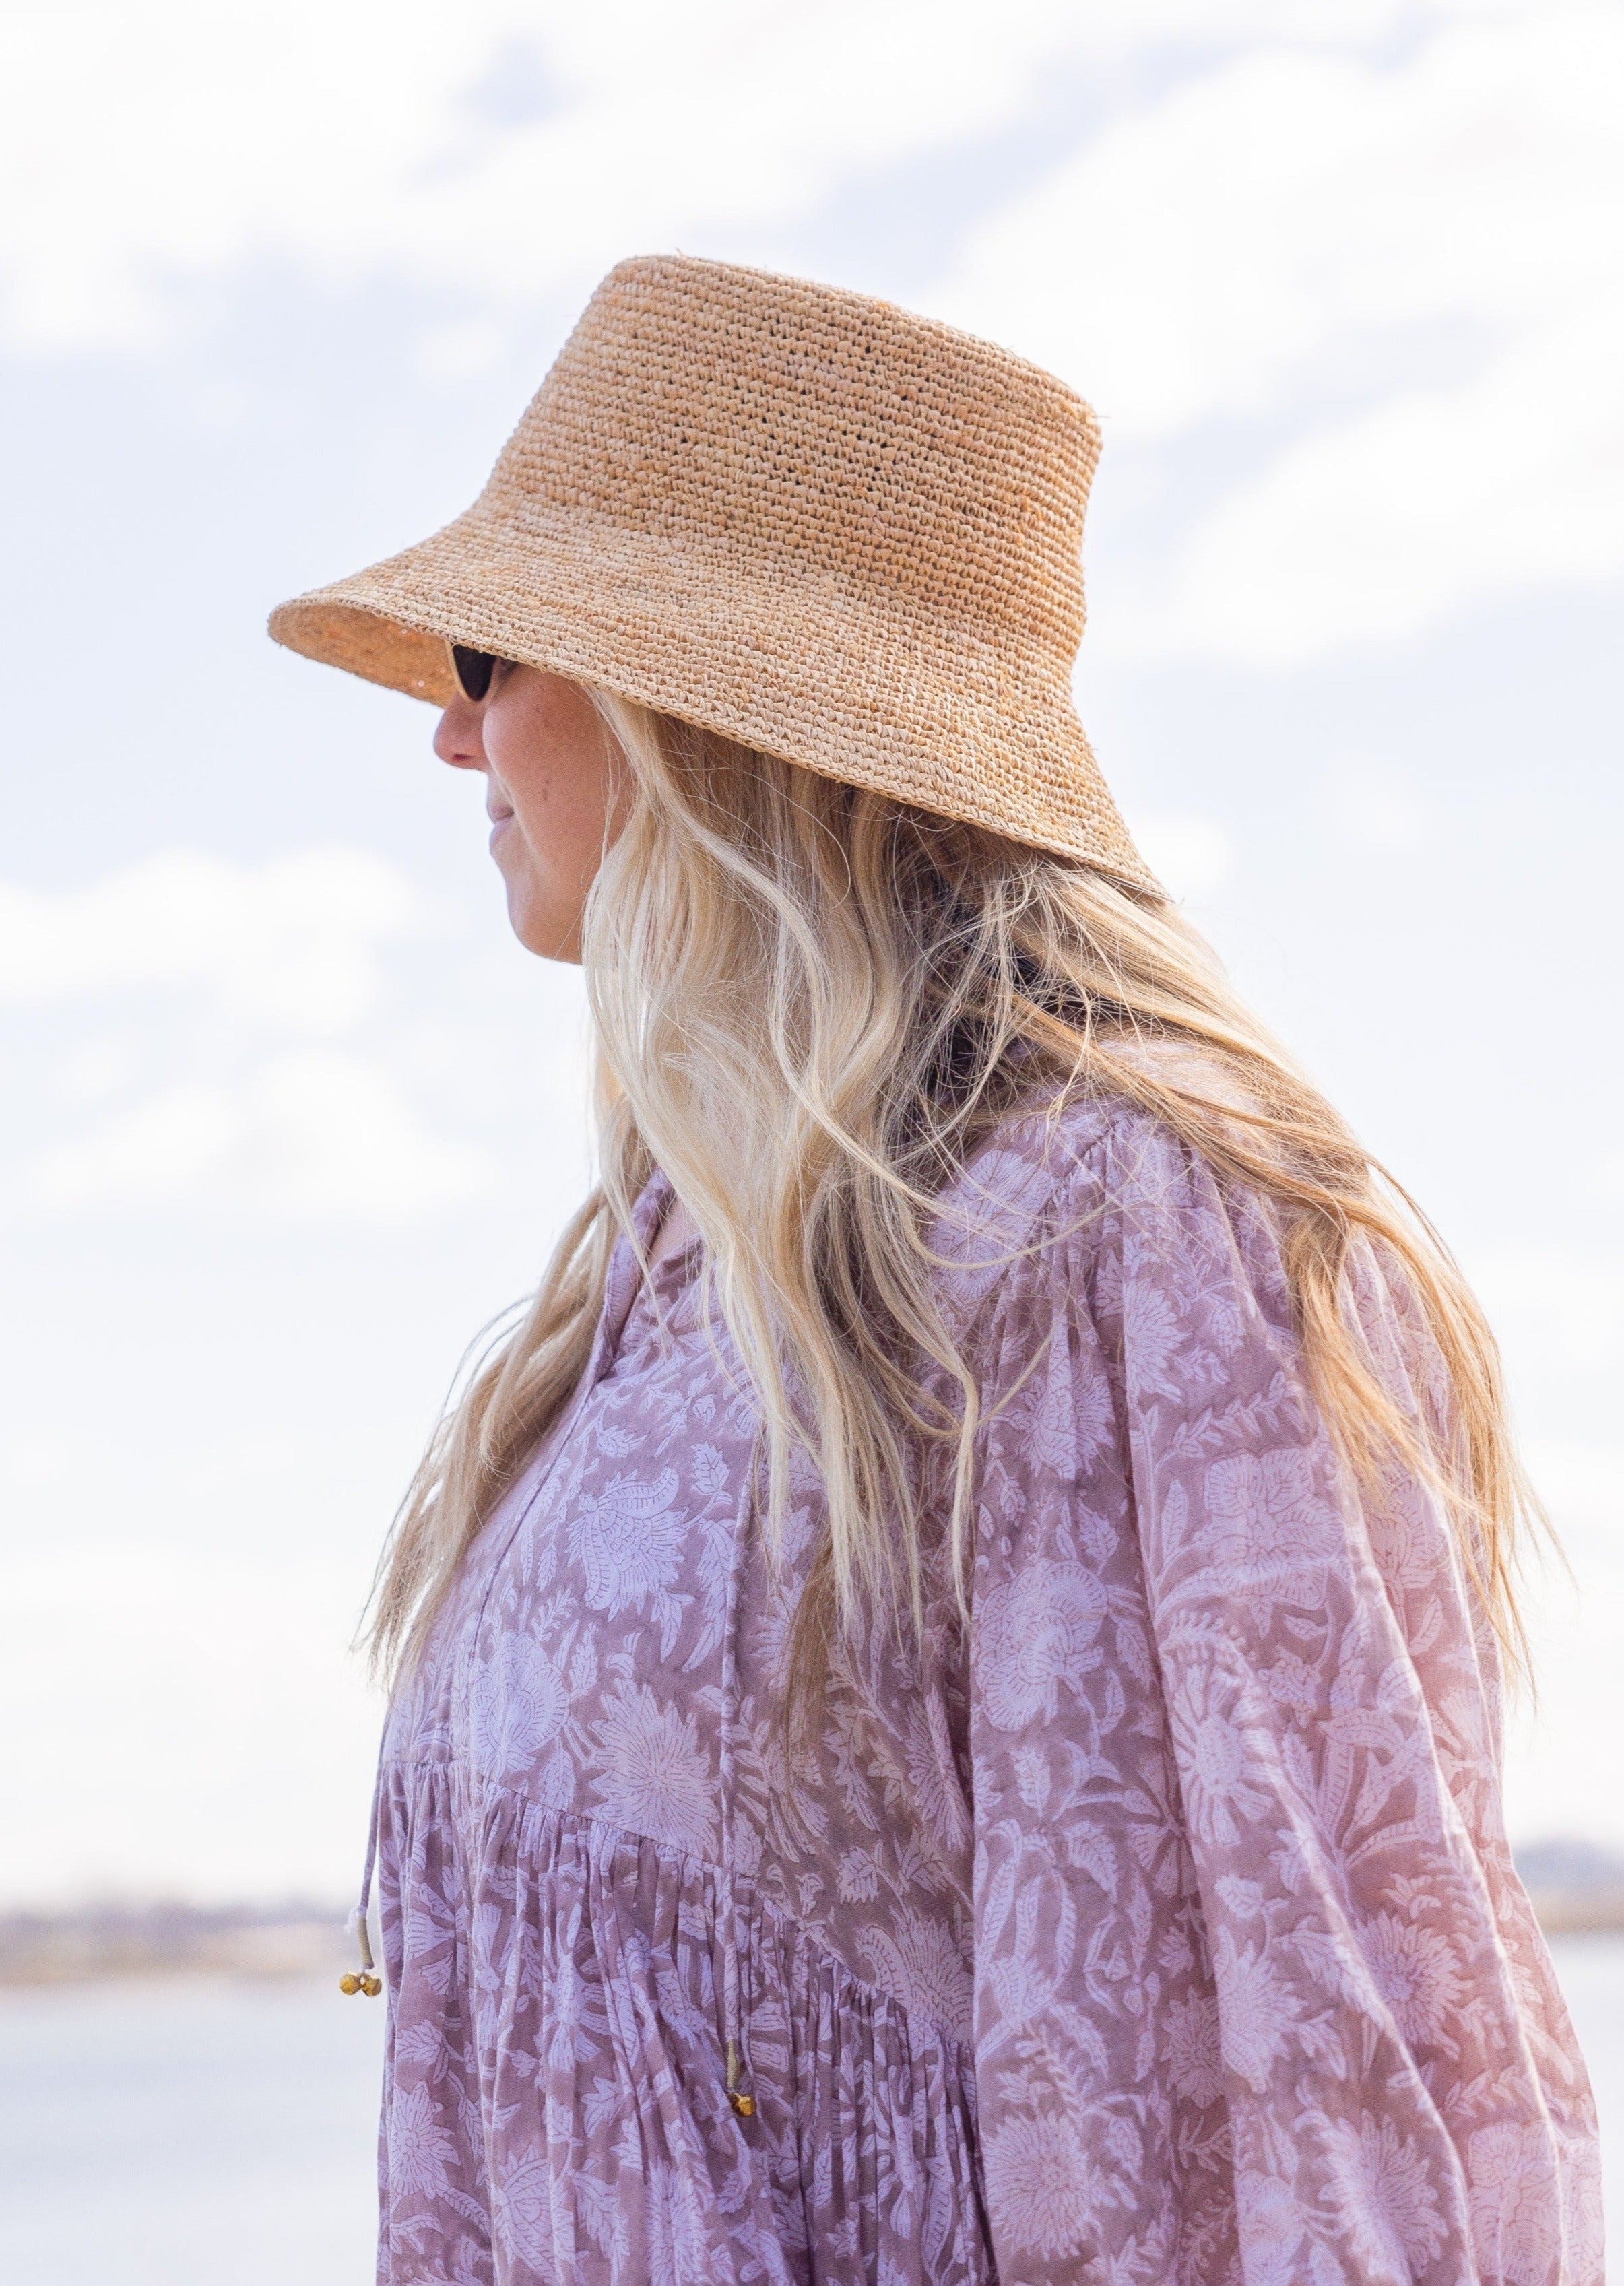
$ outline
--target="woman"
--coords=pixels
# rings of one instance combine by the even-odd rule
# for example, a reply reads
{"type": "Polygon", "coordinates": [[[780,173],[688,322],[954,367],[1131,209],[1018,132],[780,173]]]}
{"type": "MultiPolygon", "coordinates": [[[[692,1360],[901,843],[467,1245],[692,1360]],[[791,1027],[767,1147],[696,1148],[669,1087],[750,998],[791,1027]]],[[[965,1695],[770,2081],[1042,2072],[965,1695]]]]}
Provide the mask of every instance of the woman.
{"type": "Polygon", "coordinates": [[[435,1439],[400,1516],[380,1585],[374,1642],[396,1676],[374,1828],[390,2001],[381,2275],[390,2282],[1023,2282],[1590,2283],[1601,2278],[1594,2123],[1581,2062],[1502,1830],[1499,1721],[1518,1476],[1490,1334],[1439,1245],[1242,1006],[1133,849],[1071,710],[1082,516],[1099,431],[1070,390],[1012,356],[876,302],[719,264],[631,261],[602,285],[471,511],[424,544],[275,614],[283,642],[444,706],[436,751],[484,777],[513,926],[533,952],[584,964],[601,1052],[602,1185],[570,1225],[524,1321],[483,1365],[435,1439]]]}

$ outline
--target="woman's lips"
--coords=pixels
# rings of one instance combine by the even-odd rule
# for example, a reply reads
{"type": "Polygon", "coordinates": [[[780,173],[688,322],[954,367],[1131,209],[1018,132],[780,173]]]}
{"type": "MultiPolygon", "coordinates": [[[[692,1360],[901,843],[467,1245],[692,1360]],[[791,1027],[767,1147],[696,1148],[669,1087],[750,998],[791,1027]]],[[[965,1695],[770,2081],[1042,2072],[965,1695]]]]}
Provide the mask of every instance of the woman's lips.
{"type": "Polygon", "coordinates": [[[509,810],[493,813],[489,841],[490,847],[493,850],[507,829],[512,823],[514,813],[509,810]]]}

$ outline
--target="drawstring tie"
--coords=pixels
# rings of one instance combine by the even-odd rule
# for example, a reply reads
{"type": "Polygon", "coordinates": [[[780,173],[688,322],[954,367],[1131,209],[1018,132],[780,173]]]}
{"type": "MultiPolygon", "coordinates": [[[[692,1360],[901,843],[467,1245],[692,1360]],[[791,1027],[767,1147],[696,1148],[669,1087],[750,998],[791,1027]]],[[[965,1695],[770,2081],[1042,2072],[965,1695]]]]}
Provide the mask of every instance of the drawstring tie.
{"type": "MultiPolygon", "coordinates": [[[[758,1431],[746,1472],[729,1564],[723,1644],[723,1698],[721,1741],[723,1907],[722,2014],[727,2093],[731,2109],[741,2119],[754,2117],[757,2101],[749,2085],[748,2041],[741,2014],[739,1914],[735,1847],[735,1731],[740,1692],[737,1637],[742,1580],[763,1436],[758,1431]]],[[[359,1898],[346,1924],[358,1943],[360,1967],[340,1977],[338,1989],[347,1996],[377,1997],[382,1990],[371,1948],[368,1919],[376,1854],[387,1736],[386,1724],[374,1783],[367,1849],[359,1898]]],[[[575,1401],[578,1409],[585,1388],[594,1381],[604,1337],[601,1325],[596,1347],[575,1401]]]]}
{"type": "Polygon", "coordinates": [[[359,1900],[347,1919],[346,1930],[357,1939],[360,1961],[359,1970],[346,1972],[339,1980],[339,1991],[351,1998],[359,1993],[373,1998],[379,1996],[383,1985],[375,1970],[368,1926],[371,1891],[375,1862],[383,1771],[384,1749],[382,1742],[374,1787],[368,1841],[359,1900]]]}
{"type": "MultiPolygon", "coordinates": [[[[602,1374],[611,1342],[611,1324],[625,1324],[625,1316],[636,1284],[636,1257],[621,1237],[611,1256],[591,1356],[561,1421],[547,1432],[542,1449],[550,1454],[548,1473],[602,1374]]],[[[358,1992],[374,2001],[385,1985],[373,1962],[373,1937],[365,1921],[373,1905],[373,1872],[377,1864],[377,1817],[384,1794],[384,1757],[389,1750],[389,1719],[384,1716],[384,1734],[377,1744],[377,1776],[373,1780],[373,1821],[366,1837],[366,1869],[361,1874],[361,1900],[344,1924],[361,1953],[361,1965],[338,1976],[338,1990],[353,1998],[358,1992]]],[[[673,1192],[667,1183],[662,1196],[658,1190],[650,1210],[658,1220],[673,1192]]],[[[650,1234],[638,1229],[638,1240],[650,1234]]]]}
{"type": "Polygon", "coordinates": [[[724,1889],[723,1927],[722,2003],[726,2087],[730,2107],[741,2119],[753,2117],[757,2102],[749,2085],[748,2045],[740,2014],[739,1917],[735,1845],[735,1736],[740,1692],[738,1640],[741,1586],[761,1446],[759,1433],[746,1470],[729,1565],[723,1648],[723,1697],[721,1747],[722,1803],[722,1872],[724,1889]]]}

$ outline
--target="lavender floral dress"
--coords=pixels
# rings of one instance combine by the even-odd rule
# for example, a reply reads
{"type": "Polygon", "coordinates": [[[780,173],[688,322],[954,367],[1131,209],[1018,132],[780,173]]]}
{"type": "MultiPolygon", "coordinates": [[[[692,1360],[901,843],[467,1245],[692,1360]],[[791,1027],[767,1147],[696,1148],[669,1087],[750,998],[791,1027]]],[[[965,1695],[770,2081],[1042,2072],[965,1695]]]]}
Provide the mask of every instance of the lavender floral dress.
{"type": "MultiPolygon", "coordinates": [[[[1407,1481],[1367,1514],[1342,1483],[1303,1384],[1275,1242],[1262,1214],[1137,1111],[1099,1105],[1007,1127],[968,1170],[943,1214],[947,1299],[985,1389],[971,1627],[962,1629],[935,1565],[928,1657],[905,1656],[878,1626],[827,1708],[819,1751],[784,1766],[768,1717],[796,1588],[819,1539],[816,1483],[793,1502],[792,1574],[773,1588],[753,1505],[756,1423],[723,1336],[701,1321],[693,1249],[643,1281],[621,1242],[590,1364],[572,1408],[473,1546],[423,1663],[387,1725],[376,1833],[391,2018],[383,2118],[381,2278],[390,2286],[1600,2286],[1600,2210],[1593,2114],[1582,2064],[1501,1828],[1498,1665],[1434,1506],[1407,1481]],[[728,2038],[745,2053],[754,2116],[729,2107],[723,2063],[728,2038]]],[[[1434,1407],[1438,1378],[1402,1299],[1371,1285],[1361,1307],[1395,1384],[1434,1407]]],[[[658,1176],[636,1209],[646,1242],[670,1198],[658,1176]]]]}

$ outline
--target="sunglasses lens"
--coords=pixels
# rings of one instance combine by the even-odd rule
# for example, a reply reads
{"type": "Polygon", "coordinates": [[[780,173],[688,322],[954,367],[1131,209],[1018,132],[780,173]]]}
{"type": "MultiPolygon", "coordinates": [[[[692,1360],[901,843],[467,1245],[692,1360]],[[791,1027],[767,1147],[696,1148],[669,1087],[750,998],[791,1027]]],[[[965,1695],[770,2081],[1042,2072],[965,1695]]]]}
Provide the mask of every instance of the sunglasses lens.
{"type": "Polygon", "coordinates": [[[490,689],[495,661],[493,654],[460,645],[452,645],[452,653],[457,677],[464,695],[470,702],[478,703],[485,699],[490,689]]]}

